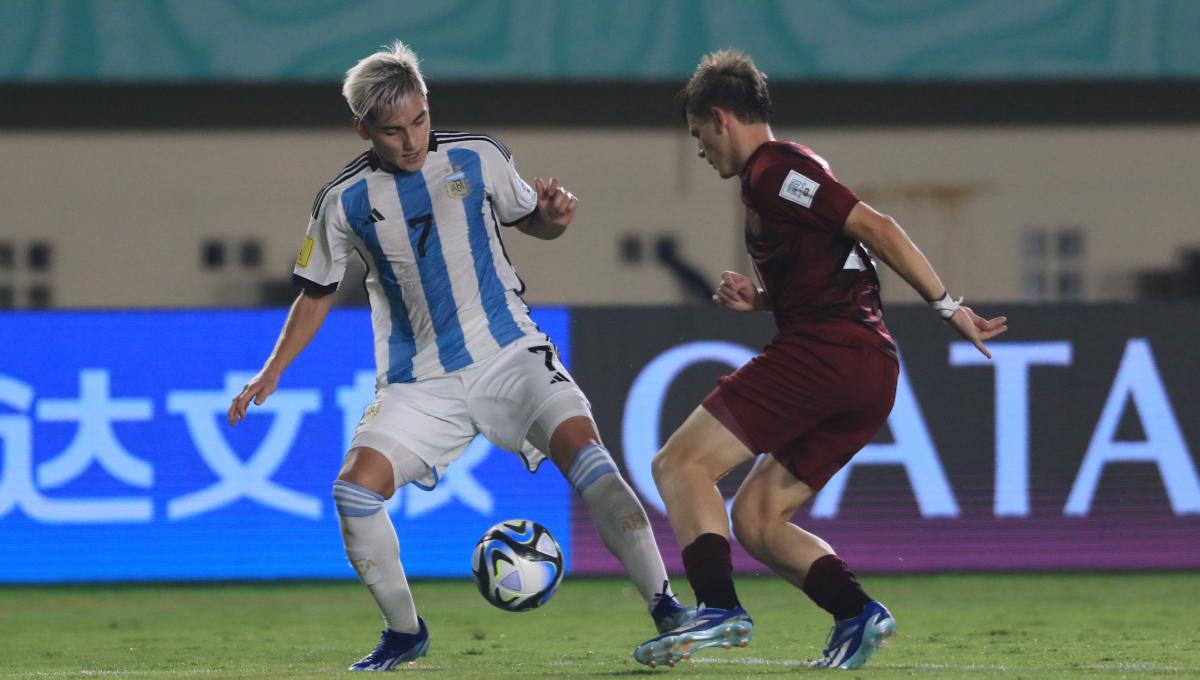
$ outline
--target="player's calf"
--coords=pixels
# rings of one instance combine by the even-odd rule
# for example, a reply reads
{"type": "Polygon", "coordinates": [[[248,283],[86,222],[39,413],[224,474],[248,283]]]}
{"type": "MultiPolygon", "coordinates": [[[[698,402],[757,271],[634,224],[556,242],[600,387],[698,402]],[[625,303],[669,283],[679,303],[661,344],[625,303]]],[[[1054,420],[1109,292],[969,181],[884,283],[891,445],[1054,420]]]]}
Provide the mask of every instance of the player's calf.
{"type": "Polygon", "coordinates": [[[619,560],[647,604],[659,630],[673,628],[687,618],[683,613],[684,607],[677,602],[670,590],[667,575],[646,512],[630,486],[621,476],[609,452],[597,444],[592,444],[578,451],[566,474],[568,480],[584,501],[605,546],[619,560]]]}

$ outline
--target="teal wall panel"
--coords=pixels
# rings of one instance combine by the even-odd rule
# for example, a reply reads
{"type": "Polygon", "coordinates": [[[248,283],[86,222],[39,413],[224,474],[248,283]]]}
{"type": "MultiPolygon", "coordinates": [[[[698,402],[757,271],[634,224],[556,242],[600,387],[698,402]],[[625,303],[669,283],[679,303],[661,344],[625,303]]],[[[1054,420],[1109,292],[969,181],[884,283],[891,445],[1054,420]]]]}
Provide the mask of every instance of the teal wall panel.
{"type": "Polygon", "coordinates": [[[419,50],[431,79],[533,79],[679,80],[690,74],[700,53],[733,45],[750,51],[773,79],[893,79],[908,80],[1198,77],[1200,68],[1200,3],[1189,0],[648,0],[449,0],[418,2],[388,0],[6,0],[0,3],[0,82],[232,80],[298,81],[339,79],[346,68],[380,44],[400,36],[419,50]]]}

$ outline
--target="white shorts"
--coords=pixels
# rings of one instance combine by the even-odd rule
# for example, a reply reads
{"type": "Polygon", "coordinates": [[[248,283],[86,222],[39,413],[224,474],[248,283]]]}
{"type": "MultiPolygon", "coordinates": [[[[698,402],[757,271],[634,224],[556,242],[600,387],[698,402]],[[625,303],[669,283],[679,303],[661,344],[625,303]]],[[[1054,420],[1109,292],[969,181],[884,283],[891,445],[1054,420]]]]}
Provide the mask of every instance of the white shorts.
{"type": "Polygon", "coordinates": [[[457,459],[478,434],[482,434],[495,445],[523,456],[527,469],[534,472],[549,454],[549,439],[557,427],[570,417],[583,416],[593,420],[589,402],[560,362],[554,345],[544,336],[526,336],[515,341],[488,358],[456,372],[412,383],[391,383],[377,390],[376,400],[367,407],[349,447],[367,447],[380,451],[392,464],[394,470],[408,470],[396,486],[411,480],[426,488],[432,488],[450,463],[457,459]],[[424,476],[412,476],[414,455],[425,465],[424,476]]]}

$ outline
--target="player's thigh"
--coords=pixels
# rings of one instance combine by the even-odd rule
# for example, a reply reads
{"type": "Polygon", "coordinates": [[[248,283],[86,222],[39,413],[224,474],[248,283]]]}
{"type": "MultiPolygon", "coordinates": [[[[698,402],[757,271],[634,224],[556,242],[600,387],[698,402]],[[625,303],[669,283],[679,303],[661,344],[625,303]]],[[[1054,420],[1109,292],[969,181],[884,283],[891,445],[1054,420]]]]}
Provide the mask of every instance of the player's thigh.
{"type": "Polygon", "coordinates": [[[685,471],[701,474],[715,481],[754,455],[744,441],[713,414],[704,404],[696,408],[672,434],[651,463],[655,479],[664,481],[674,474],[685,471]]]}
{"type": "Polygon", "coordinates": [[[492,359],[486,369],[468,385],[468,405],[476,427],[493,443],[511,451],[524,451],[559,458],[571,455],[590,441],[599,441],[588,401],[560,360],[553,345],[543,339],[523,338],[506,347],[492,359]]]}
{"type": "Polygon", "coordinates": [[[885,423],[894,402],[898,363],[878,351],[864,352],[853,400],[848,407],[823,420],[793,440],[773,450],[771,455],[797,479],[817,492],[865,446],[870,442],[885,423]]]}
{"type": "Polygon", "coordinates": [[[411,481],[431,488],[451,463],[459,457],[477,433],[469,415],[461,385],[456,379],[446,378],[413,383],[390,384],[379,390],[375,400],[365,411],[353,437],[346,461],[354,465],[350,458],[362,459],[374,468],[379,465],[374,453],[382,455],[391,465],[395,489],[411,481]]]}
{"type": "Polygon", "coordinates": [[[845,407],[841,402],[848,391],[844,386],[848,377],[835,368],[849,365],[858,358],[844,348],[826,345],[808,338],[780,336],[776,338],[758,355],[732,373],[719,379],[717,387],[701,402],[704,409],[753,454],[773,451],[796,439],[834,413],[845,407]],[[835,362],[829,360],[830,353],[837,354],[835,362]]]}

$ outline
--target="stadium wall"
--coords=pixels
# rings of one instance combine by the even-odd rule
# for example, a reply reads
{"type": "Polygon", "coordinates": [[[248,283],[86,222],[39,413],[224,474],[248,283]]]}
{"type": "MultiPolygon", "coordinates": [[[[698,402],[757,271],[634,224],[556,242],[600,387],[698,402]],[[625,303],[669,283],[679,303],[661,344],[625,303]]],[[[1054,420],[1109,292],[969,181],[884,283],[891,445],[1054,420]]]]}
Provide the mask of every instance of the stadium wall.
{"type": "MultiPolygon", "coordinates": [[[[285,304],[292,293],[287,283],[315,191],[364,148],[348,127],[281,130],[20,130],[0,136],[0,157],[18,159],[20,169],[0,184],[0,240],[23,257],[27,245],[44,242],[54,246],[53,266],[44,271],[0,265],[0,286],[20,291],[39,281],[54,286],[53,307],[223,307],[285,304]],[[226,264],[210,268],[203,259],[205,245],[217,240],[231,250],[226,264]],[[251,268],[237,261],[238,248],[249,241],[261,245],[261,259],[251,268]]],[[[1032,299],[1133,300],[1135,271],[1174,264],[1181,250],[1199,242],[1190,187],[1194,165],[1191,150],[1200,146],[1200,125],[1156,126],[1009,126],[858,128],[779,126],[776,134],[804,142],[829,159],[840,178],[878,208],[898,218],[953,289],[974,301],[1032,299]],[[1079,233],[1085,245],[1070,258],[1055,257],[1054,238],[1079,233]],[[1058,295],[1056,276],[1077,274],[1079,288],[1071,295],[1058,295]],[[1030,251],[1030,234],[1046,236],[1044,251],[1030,251]],[[1031,277],[1041,277],[1045,289],[1030,289],[1031,277]]],[[[705,280],[715,281],[722,269],[749,270],[741,238],[737,183],[721,181],[695,154],[694,144],[679,124],[670,127],[543,129],[526,127],[484,128],[512,147],[525,177],[557,175],[582,198],[578,219],[561,241],[547,243],[513,234],[505,242],[527,285],[527,299],[538,304],[670,304],[704,302],[658,263],[656,248],[663,238],[676,239],[680,255],[705,280]]],[[[887,271],[883,273],[885,298],[899,303],[917,299],[908,287],[887,271]]],[[[347,275],[348,302],[362,302],[358,271],[347,275]]]]}
{"type": "MultiPolygon", "coordinates": [[[[270,351],[283,311],[5,312],[0,319],[0,582],[353,578],[341,550],[329,488],[359,415],[374,395],[367,311],[336,309],[272,398],[235,429],[222,422],[230,399],[270,351]]],[[[987,363],[922,307],[893,306],[887,319],[902,348],[903,368],[895,407],[884,431],[795,518],[826,538],[861,571],[901,572],[1200,568],[1200,412],[1198,307],[1179,305],[1009,306],[979,311],[1007,313],[1012,331],[990,345],[996,359],[987,363]]],[[[589,396],[606,443],[647,506],[670,569],[679,570],[678,553],[650,478],[650,459],[662,441],[711,388],[716,377],[750,357],[773,333],[770,316],[672,308],[542,308],[534,313],[589,396]]],[[[500,520],[526,516],[547,525],[565,548],[571,574],[608,574],[618,570],[562,476],[548,467],[531,476],[516,458],[477,439],[430,493],[406,486],[388,505],[402,539],[407,572],[414,577],[467,577],[471,547],[483,530],[500,520]]],[[[764,570],[738,548],[734,560],[742,573],[764,570]]],[[[742,476],[739,470],[721,483],[727,495],[742,476]]]]}

